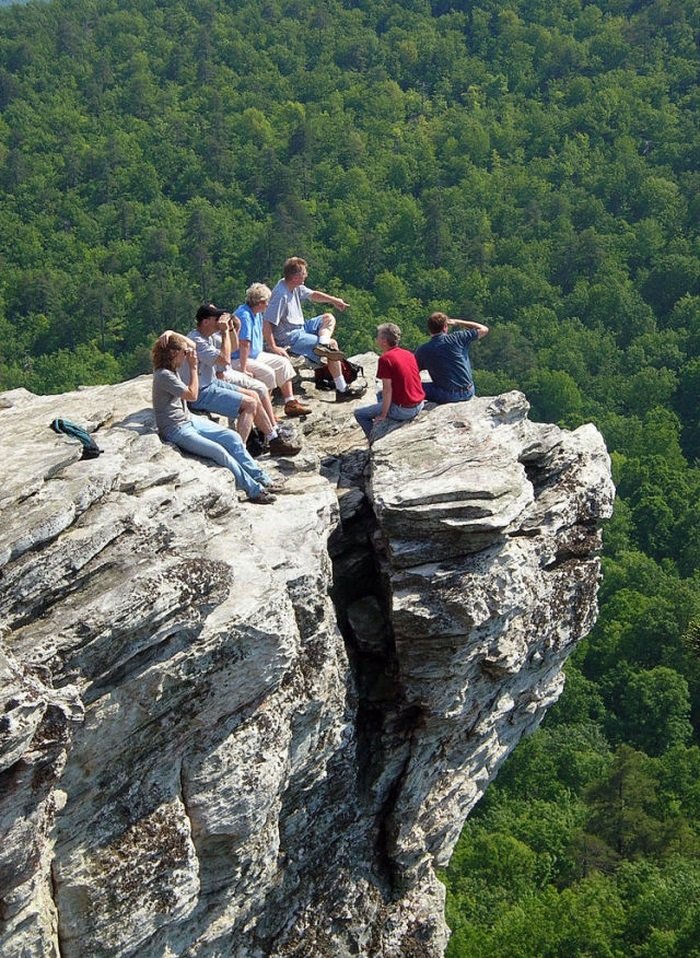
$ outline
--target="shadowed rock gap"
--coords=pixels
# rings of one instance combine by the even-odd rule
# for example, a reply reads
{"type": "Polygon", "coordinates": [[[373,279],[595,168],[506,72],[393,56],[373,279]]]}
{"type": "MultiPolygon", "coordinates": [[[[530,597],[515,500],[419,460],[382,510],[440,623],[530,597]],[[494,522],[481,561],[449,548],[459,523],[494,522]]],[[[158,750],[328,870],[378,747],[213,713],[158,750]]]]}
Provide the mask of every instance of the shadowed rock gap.
{"type": "MultiPolygon", "coordinates": [[[[341,633],[344,637],[356,693],[356,716],[355,723],[358,790],[370,812],[376,819],[375,867],[393,894],[400,892],[400,882],[390,855],[387,828],[400,780],[407,763],[410,749],[411,728],[420,721],[420,709],[403,707],[391,616],[391,600],[378,523],[367,496],[367,468],[359,477],[355,474],[353,485],[341,495],[340,524],[329,539],[329,552],[333,561],[333,587],[331,592],[341,633]]],[[[339,483],[343,483],[345,471],[342,456],[339,463],[339,483]]]]}

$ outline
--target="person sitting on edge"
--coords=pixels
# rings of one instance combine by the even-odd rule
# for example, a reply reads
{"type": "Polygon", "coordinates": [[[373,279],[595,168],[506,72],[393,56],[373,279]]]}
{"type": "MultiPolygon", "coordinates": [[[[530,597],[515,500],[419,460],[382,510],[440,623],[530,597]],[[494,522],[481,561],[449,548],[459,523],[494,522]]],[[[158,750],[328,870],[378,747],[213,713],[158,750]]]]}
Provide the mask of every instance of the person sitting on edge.
{"type": "MultiPolygon", "coordinates": [[[[231,384],[244,395],[254,394],[257,398],[274,430],[278,421],[272,405],[271,395],[265,383],[249,374],[234,368],[233,361],[234,352],[238,350],[239,346],[238,330],[240,329],[240,320],[232,313],[229,325],[231,352],[231,363],[227,364],[219,362],[215,365],[216,378],[231,384]]],[[[211,345],[220,352],[222,345],[221,332],[215,331],[210,338],[211,345]]]]}
{"type": "Polygon", "coordinates": [[[417,364],[413,352],[399,347],[401,329],[394,323],[384,323],[377,327],[376,342],[382,354],[378,361],[377,376],[382,382],[382,390],[376,394],[379,403],[355,409],[354,416],[369,440],[374,424],[389,419],[405,422],[413,419],[423,408],[425,396],[417,364]]]}
{"type": "Polygon", "coordinates": [[[419,346],[415,353],[419,369],[429,371],[432,382],[423,382],[427,401],[442,404],[469,400],[475,395],[472,370],[469,355],[469,346],[475,340],[484,338],[489,332],[488,326],[475,322],[450,318],[442,312],[435,312],[427,319],[427,327],[431,337],[429,341],[419,346]],[[453,332],[447,332],[450,326],[462,327],[453,332]]]}
{"type": "Polygon", "coordinates": [[[264,314],[264,336],[270,352],[277,355],[287,355],[287,350],[295,355],[303,356],[315,366],[320,365],[320,359],[326,359],[336,387],[336,402],[343,402],[353,400],[363,395],[364,389],[350,387],[344,378],[340,361],[345,356],[337,347],[337,343],[331,338],[336,322],[332,314],[326,313],[305,321],[301,304],[307,300],[317,303],[329,303],[342,311],[349,305],[342,299],[303,285],[308,275],[306,261],[299,257],[292,257],[285,261],[282,278],[272,291],[271,297],[264,314]]]}
{"type": "Polygon", "coordinates": [[[237,430],[244,442],[248,439],[253,423],[265,434],[270,455],[292,457],[299,453],[301,447],[289,443],[280,436],[275,423],[271,422],[255,393],[248,393],[243,388],[216,378],[215,368],[218,364],[224,367],[230,364],[232,317],[227,311],[210,303],[201,305],[196,314],[197,328],[189,333],[189,337],[196,345],[199,367],[200,388],[198,398],[189,404],[193,412],[200,411],[223,415],[230,420],[237,419],[237,430]],[[213,336],[217,332],[221,335],[220,343],[215,343],[213,336]]]}
{"type": "Polygon", "coordinates": [[[157,339],[152,349],[153,376],[152,399],[158,433],[163,441],[172,443],[187,452],[209,459],[226,468],[233,474],[237,486],[243,490],[251,502],[267,505],[275,501],[274,491],[278,491],[282,484],[276,485],[271,477],[264,472],[247,452],[239,435],[232,430],[214,423],[205,417],[191,415],[186,405],[187,401],[196,401],[199,394],[197,351],[194,342],[178,333],[168,330],[157,339]],[[189,384],[185,383],[178,373],[183,366],[187,366],[189,384]]]}
{"type": "Polygon", "coordinates": [[[238,348],[234,348],[231,355],[231,368],[263,382],[269,392],[278,386],[284,400],[284,412],[289,417],[296,417],[309,414],[312,410],[294,397],[292,382],[296,372],[282,349],[279,353],[264,352],[262,313],[266,310],[272,294],[268,286],[261,283],[253,283],[246,291],[246,301],[235,310],[234,315],[241,323],[238,333],[238,348]]]}

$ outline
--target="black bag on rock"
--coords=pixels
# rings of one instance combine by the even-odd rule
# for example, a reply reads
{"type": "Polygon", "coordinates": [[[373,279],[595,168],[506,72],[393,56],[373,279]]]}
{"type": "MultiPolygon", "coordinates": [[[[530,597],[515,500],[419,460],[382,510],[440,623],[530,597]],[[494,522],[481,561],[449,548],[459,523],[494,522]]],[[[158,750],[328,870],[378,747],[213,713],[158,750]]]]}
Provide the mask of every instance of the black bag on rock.
{"type": "MultiPolygon", "coordinates": [[[[327,365],[324,364],[314,369],[314,380],[316,389],[330,391],[335,389],[335,383],[327,365]]],[[[340,362],[343,376],[348,385],[356,381],[360,375],[364,380],[364,374],[363,367],[347,359],[342,359],[340,362]]]]}
{"type": "Polygon", "coordinates": [[[263,432],[255,427],[253,427],[247,440],[246,444],[246,448],[249,454],[254,458],[260,457],[265,451],[265,438],[263,432]]]}

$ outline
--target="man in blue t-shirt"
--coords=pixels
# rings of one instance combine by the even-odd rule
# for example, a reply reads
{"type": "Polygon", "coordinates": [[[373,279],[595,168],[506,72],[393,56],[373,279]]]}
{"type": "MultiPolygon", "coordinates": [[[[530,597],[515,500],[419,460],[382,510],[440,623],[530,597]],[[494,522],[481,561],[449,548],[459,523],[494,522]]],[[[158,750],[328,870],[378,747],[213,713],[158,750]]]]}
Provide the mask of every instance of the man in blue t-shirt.
{"type": "Polygon", "coordinates": [[[489,331],[488,327],[480,323],[452,318],[441,312],[435,312],[428,318],[427,327],[431,337],[429,341],[419,346],[415,353],[419,369],[428,371],[432,381],[423,383],[427,401],[438,404],[463,401],[473,398],[475,391],[469,353],[469,347],[471,343],[486,336],[489,331]],[[448,332],[449,327],[459,327],[455,332],[448,332]]]}

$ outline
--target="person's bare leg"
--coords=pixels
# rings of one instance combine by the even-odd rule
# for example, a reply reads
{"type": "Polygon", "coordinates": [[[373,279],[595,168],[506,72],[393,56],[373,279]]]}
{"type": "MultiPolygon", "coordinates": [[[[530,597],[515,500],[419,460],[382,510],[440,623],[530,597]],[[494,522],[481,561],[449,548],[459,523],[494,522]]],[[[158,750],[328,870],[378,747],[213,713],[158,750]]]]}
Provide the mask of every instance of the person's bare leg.
{"type": "Polygon", "coordinates": [[[261,404],[258,403],[254,417],[254,423],[256,427],[262,431],[265,437],[267,437],[275,431],[276,421],[273,414],[273,419],[271,420],[268,414],[261,404]]]}
{"type": "Polygon", "coordinates": [[[303,404],[300,400],[295,398],[292,384],[292,380],[286,380],[280,388],[283,398],[285,415],[292,418],[307,415],[311,412],[311,408],[303,404]]]}
{"type": "Polygon", "coordinates": [[[257,399],[254,395],[244,395],[241,403],[241,407],[237,419],[237,431],[245,444],[248,440],[254,421],[256,410],[261,408],[257,399]]]}
{"type": "Polygon", "coordinates": [[[270,394],[266,390],[263,395],[262,391],[259,397],[264,411],[272,424],[276,424],[276,417],[273,408],[270,394]]]}
{"type": "Polygon", "coordinates": [[[271,421],[261,402],[259,395],[255,391],[239,386],[238,390],[243,394],[246,411],[250,418],[246,421],[247,429],[247,434],[244,436],[240,426],[241,419],[244,414],[244,406],[241,407],[241,413],[238,418],[239,426],[238,431],[242,438],[247,439],[253,424],[264,433],[267,438],[274,430],[276,425],[274,414],[271,421]]]}
{"type": "Polygon", "coordinates": [[[234,383],[238,391],[247,396],[256,398],[258,402],[262,404],[271,422],[275,424],[276,420],[271,400],[271,395],[264,383],[251,374],[243,374],[236,370],[228,381],[234,383]],[[247,375],[248,382],[253,382],[254,386],[246,385],[234,378],[236,375],[242,378],[247,375]]]}
{"type": "Polygon", "coordinates": [[[291,401],[294,397],[293,389],[292,380],[287,380],[279,387],[283,398],[285,402],[291,401]]]}
{"type": "MultiPolygon", "coordinates": [[[[331,343],[331,338],[335,328],[336,320],[332,314],[328,313],[324,313],[321,317],[321,325],[319,333],[319,342],[327,345],[331,343]]],[[[337,344],[333,347],[337,349],[337,344]]]]}

